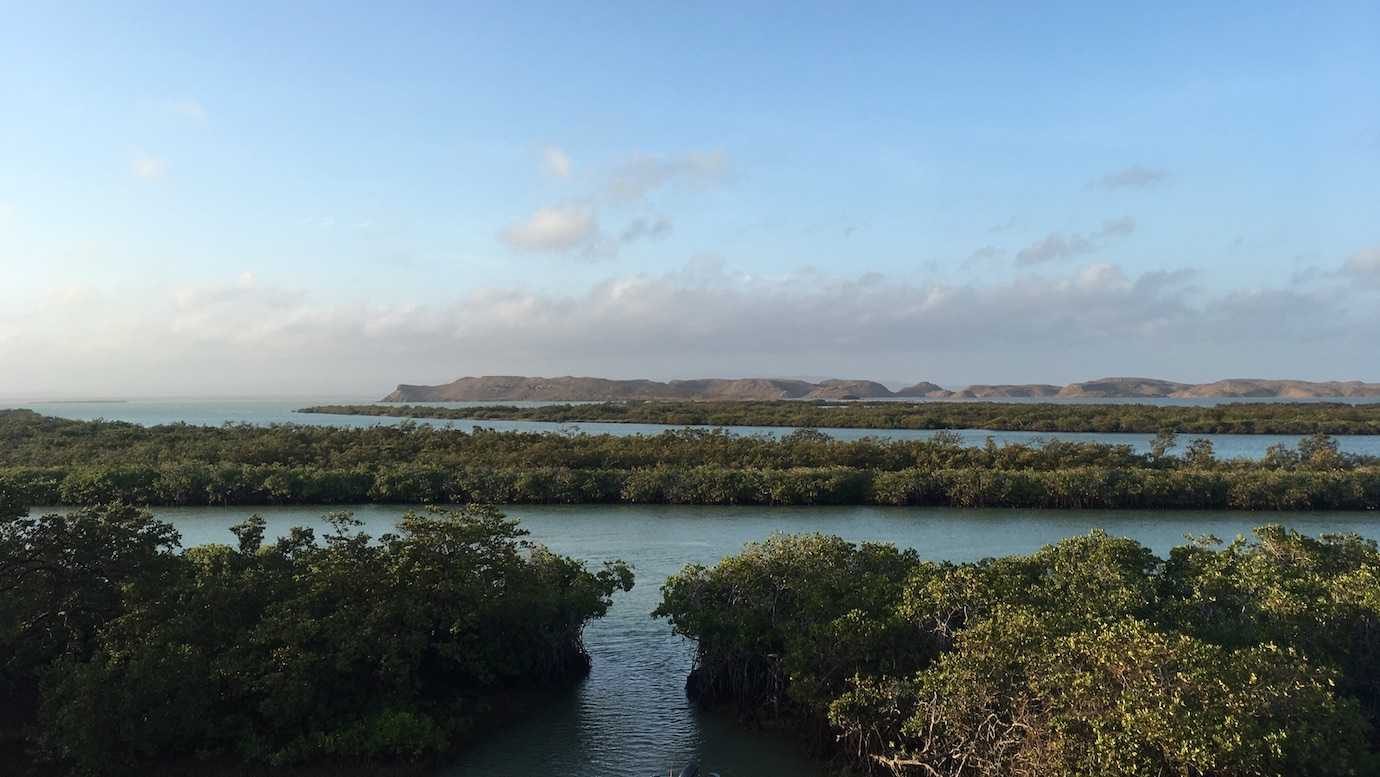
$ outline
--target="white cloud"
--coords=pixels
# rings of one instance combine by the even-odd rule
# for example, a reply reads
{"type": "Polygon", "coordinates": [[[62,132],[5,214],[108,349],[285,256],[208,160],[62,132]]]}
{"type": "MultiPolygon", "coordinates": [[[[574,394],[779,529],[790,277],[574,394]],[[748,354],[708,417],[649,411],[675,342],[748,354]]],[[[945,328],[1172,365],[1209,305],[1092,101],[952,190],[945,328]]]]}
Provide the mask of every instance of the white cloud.
{"type": "Polygon", "coordinates": [[[1130,288],[1130,282],[1120,268],[1108,263],[1099,263],[1086,266],[1079,271],[1075,277],[1075,283],[1081,288],[1091,290],[1114,290],[1123,291],[1130,288]]]}
{"type": "Polygon", "coordinates": [[[514,249],[534,253],[572,253],[585,260],[609,259],[617,256],[623,247],[641,241],[659,240],[669,235],[673,229],[672,221],[663,216],[648,218],[638,217],[629,222],[622,230],[611,236],[599,226],[597,213],[592,207],[581,205],[567,205],[540,209],[524,220],[508,227],[500,233],[500,239],[514,249]]]}
{"type": "Polygon", "coordinates": [[[1027,246],[1017,253],[1016,260],[1018,264],[1029,265],[1065,259],[1092,252],[1095,247],[1091,241],[1079,234],[1052,233],[1027,246]]]}
{"type": "Polygon", "coordinates": [[[563,252],[587,245],[599,235],[598,223],[593,208],[579,205],[567,205],[539,209],[526,219],[504,229],[500,235],[501,239],[510,246],[518,250],[533,252],[563,252]]]}
{"type": "Polygon", "coordinates": [[[1359,251],[1347,258],[1343,266],[1343,274],[1365,283],[1380,285],[1380,244],[1359,251]]]}
{"type": "Polygon", "coordinates": [[[1146,189],[1160,184],[1168,178],[1168,172],[1162,169],[1152,168],[1139,165],[1134,165],[1107,174],[1089,182],[1088,187],[1106,190],[1135,189],[1146,189]]]}
{"type": "Polygon", "coordinates": [[[1013,216],[1006,221],[992,226],[988,228],[987,233],[996,235],[1009,232],[1016,228],[1018,224],[1017,219],[1013,216]]]}
{"type": "Polygon", "coordinates": [[[1105,238],[1114,237],[1125,237],[1130,235],[1136,230],[1136,221],[1131,217],[1127,216],[1116,219],[1111,219],[1104,221],[1102,226],[1096,234],[1097,237],[1105,238]]]}
{"type": "Polygon", "coordinates": [[[1380,274],[1380,245],[1359,251],[1348,258],[1344,266],[1348,272],[1363,274],[1380,274]]]}
{"type": "Polygon", "coordinates": [[[977,266],[993,262],[1005,256],[1006,252],[1002,249],[993,245],[986,245],[971,253],[964,262],[964,266],[977,266]]]}
{"type": "Polygon", "coordinates": [[[259,291],[254,273],[245,270],[234,281],[175,287],[172,291],[172,299],[175,309],[185,311],[202,309],[224,303],[232,304],[256,296],[259,291]]]}
{"type": "Polygon", "coordinates": [[[200,123],[206,122],[208,118],[207,112],[202,104],[194,99],[183,98],[167,101],[168,110],[181,117],[200,123]]]}
{"type": "Polygon", "coordinates": [[[676,156],[656,155],[643,155],[637,156],[620,165],[611,173],[608,184],[608,195],[613,201],[626,202],[640,200],[656,190],[676,182],[702,186],[715,184],[723,181],[729,172],[729,160],[724,153],[717,151],[692,152],[676,156]]]}
{"type": "Polygon", "coordinates": [[[563,150],[555,146],[548,146],[543,149],[542,158],[544,168],[547,173],[555,177],[565,178],[570,175],[572,167],[571,160],[563,150]]]}
{"type": "MultiPolygon", "coordinates": [[[[644,201],[652,192],[677,183],[703,187],[721,181],[728,172],[728,160],[722,152],[689,152],[676,156],[656,155],[636,156],[612,170],[601,190],[585,198],[581,204],[568,204],[540,208],[524,220],[510,225],[499,232],[499,239],[510,247],[524,252],[575,253],[584,259],[606,259],[616,256],[623,246],[639,241],[661,239],[672,233],[672,221],[666,216],[636,216],[620,231],[605,233],[599,226],[600,211],[607,210],[616,213],[630,209],[646,210],[644,201]]],[[[562,178],[570,176],[573,163],[559,147],[549,146],[543,149],[543,166],[550,175],[562,178]]]]}
{"type": "Polygon", "coordinates": [[[670,220],[665,217],[650,218],[635,218],[620,234],[620,241],[625,244],[645,239],[654,240],[666,237],[671,233],[673,226],[670,220]]]}
{"type": "Polygon", "coordinates": [[[132,172],[138,177],[145,180],[156,180],[164,178],[167,174],[169,166],[165,160],[144,151],[137,151],[132,161],[132,172]]]}
{"type": "Polygon", "coordinates": [[[1122,238],[1131,235],[1136,230],[1136,222],[1132,217],[1127,216],[1119,218],[1106,220],[1098,230],[1090,235],[1054,232],[1027,246],[1017,253],[1016,262],[1020,265],[1031,265],[1071,258],[1091,253],[1099,249],[1099,242],[1115,238],[1122,238]]]}

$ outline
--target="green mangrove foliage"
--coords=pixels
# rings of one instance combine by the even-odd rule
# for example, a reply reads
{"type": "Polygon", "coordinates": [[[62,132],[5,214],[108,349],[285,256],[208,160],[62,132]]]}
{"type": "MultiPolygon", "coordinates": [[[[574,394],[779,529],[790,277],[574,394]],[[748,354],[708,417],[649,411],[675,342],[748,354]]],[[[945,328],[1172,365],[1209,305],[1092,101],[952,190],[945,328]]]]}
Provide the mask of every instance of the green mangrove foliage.
{"type": "Polygon", "coordinates": [[[1380,404],[1314,403],[1227,403],[1210,406],[1164,406],[1124,403],[1092,404],[972,402],[845,402],[780,400],[772,401],[634,401],[521,406],[497,405],[459,407],[384,404],[311,406],[297,412],[311,413],[464,420],[524,420],[566,423],[583,422],[613,422],[681,425],[896,429],[976,429],[1045,432],[1116,432],[1202,434],[1380,434],[1380,404]]]}
{"type": "Polygon", "coordinates": [[[888,545],[854,545],[826,535],[775,536],[711,567],[691,566],[666,581],[657,615],[669,618],[676,632],[697,641],[697,663],[686,688],[703,704],[735,706],[743,716],[787,722],[863,772],[934,777],[1107,777],[1313,775],[1380,774],[1380,556],[1375,543],[1352,535],[1311,538],[1271,525],[1224,546],[1212,537],[1175,549],[1163,560],[1138,543],[1097,532],[1048,546],[1035,553],[965,564],[931,563],[888,545]]]}
{"type": "Polygon", "coordinates": [[[0,411],[0,490],[27,504],[98,504],[116,500],[140,504],[203,505],[399,503],[631,503],[795,505],[858,504],[981,507],[1309,510],[1380,508],[1380,460],[1339,453],[1335,442],[1322,434],[1305,438],[1296,449],[1277,446],[1262,461],[1218,461],[1208,440],[1191,441],[1182,455],[1170,455],[1172,435],[1163,433],[1144,455],[1127,446],[1063,441],[967,447],[951,432],[916,440],[867,438],[845,442],[808,429],[780,437],[731,435],[721,430],[676,430],[648,436],[466,431],[411,424],[353,429],[291,425],[199,427],[180,424],[150,427],[115,422],[62,420],[23,411],[0,411]]]}
{"type": "Polygon", "coordinates": [[[256,766],[424,761],[462,745],[483,721],[510,706],[519,695],[546,691],[587,673],[582,627],[606,612],[615,591],[631,589],[632,573],[624,563],[610,563],[597,572],[522,539],[526,533],[494,508],[475,507],[407,513],[394,532],[370,538],[347,513],[329,514],[330,530],[319,538],[310,528],[295,528],[276,541],[265,537],[265,521],[255,516],[233,528],[235,543],[179,549],[179,534],[141,509],[113,505],[0,521],[0,707],[0,759],[16,762],[21,754],[75,773],[161,773],[180,764],[190,772],[256,766]]]}

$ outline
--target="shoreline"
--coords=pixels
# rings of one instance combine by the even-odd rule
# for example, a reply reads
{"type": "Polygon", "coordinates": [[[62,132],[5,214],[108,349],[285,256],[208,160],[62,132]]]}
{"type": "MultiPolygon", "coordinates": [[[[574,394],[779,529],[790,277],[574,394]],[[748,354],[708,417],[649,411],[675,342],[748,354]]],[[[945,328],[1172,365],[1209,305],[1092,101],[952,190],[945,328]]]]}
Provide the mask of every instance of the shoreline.
{"type": "Polygon", "coordinates": [[[1096,404],[1000,402],[957,402],[909,403],[890,401],[832,402],[797,400],[745,401],[692,400],[548,404],[532,407],[501,405],[447,407],[412,404],[313,405],[293,411],[300,414],[466,421],[529,421],[555,423],[654,424],[675,427],[708,428],[748,427],[904,430],[1054,433],[1172,433],[1185,436],[1211,434],[1270,435],[1295,435],[1319,433],[1354,436],[1380,435],[1380,405],[1327,402],[1266,402],[1205,406],[1178,406],[1108,403],[1096,404]]]}

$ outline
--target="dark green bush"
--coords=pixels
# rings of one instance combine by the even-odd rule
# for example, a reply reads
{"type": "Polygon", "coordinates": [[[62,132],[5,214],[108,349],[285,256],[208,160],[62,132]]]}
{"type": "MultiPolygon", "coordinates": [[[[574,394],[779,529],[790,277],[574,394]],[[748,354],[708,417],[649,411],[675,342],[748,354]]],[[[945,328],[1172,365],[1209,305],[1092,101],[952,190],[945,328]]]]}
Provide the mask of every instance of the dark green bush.
{"type": "Polygon", "coordinates": [[[669,618],[675,631],[697,641],[697,662],[688,687],[705,704],[732,704],[748,717],[785,719],[862,770],[900,775],[1005,777],[1011,775],[1142,777],[1176,774],[1234,777],[1261,775],[1367,775],[1377,773],[1380,717],[1380,556],[1375,543],[1352,536],[1310,538],[1276,527],[1220,548],[1210,539],[1176,549],[1164,560],[1136,542],[1096,533],[1049,546],[1036,553],[958,565],[923,562],[914,553],[815,535],[773,537],[711,567],[689,566],[666,582],[657,615],[669,618]]]}
{"type": "Polygon", "coordinates": [[[321,538],[304,528],[266,543],[262,518],[235,526],[236,545],[208,545],[176,553],[177,534],[142,510],[117,505],[0,523],[0,689],[7,699],[6,738],[26,737],[37,754],[81,773],[140,773],[168,760],[207,758],[265,766],[337,760],[406,761],[431,758],[462,743],[496,700],[513,691],[550,689],[583,675],[589,668],[581,637],[586,622],[607,612],[613,592],[633,585],[629,567],[615,562],[596,572],[523,540],[525,532],[493,508],[473,507],[405,514],[396,533],[370,538],[346,512],[327,516],[333,528],[321,538]]]}
{"type": "Polygon", "coordinates": [[[732,436],[721,431],[679,431],[629,437],[446,430],[416,426],[351,429],[288,426],[142,427],[122,423],[62,421],[23,411],[0,411],[0,436],[12,446],[0,449],[0,485],[28,504],[97,504],[115,500],[139,504],[202,505],[401,503],[627,503],[780,505],[859,504],[977,507],[1294,510],[1380,509],[1380,461],[1340,455],[1328,437],[1306,438],[1295,451],[1277,451],[1262,462],[1216,460],[1201,444],[1183,458],[1164,453],[1136,454],[1128,446],[1056,441],[963,448],[955,436],[941,432],[927,440],[836,440],[815,432],[797,431],[780,439],[732,436]]]}

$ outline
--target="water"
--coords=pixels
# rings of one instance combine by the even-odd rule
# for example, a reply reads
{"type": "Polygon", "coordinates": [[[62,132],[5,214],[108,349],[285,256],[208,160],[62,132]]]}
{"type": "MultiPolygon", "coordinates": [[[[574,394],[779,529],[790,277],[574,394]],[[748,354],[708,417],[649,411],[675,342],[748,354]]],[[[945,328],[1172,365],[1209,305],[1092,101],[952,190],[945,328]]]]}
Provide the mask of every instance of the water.
{"type": "MultiPolygon", "coordinates": [[[[82,420],[108,419],[150,425],[184,422],[195,425],[219,426],[225,423],[275,424],[284,423],[355,428],[397,424],[407,419],[420,424],[467,429],[477,426],[503,431],[554,431],[618,435],[653,434],[682,427],[656,424],[596,423],[562,424],[553,422],[488,420],[476,422],[294,413],[298,409],[315,404],[372,404],[367,399],[334,397],[264,400],[135,400],[116,402],[0,402],[0,407],[25,407],[46,415],[82,420]]],[[[995,431],[968,429],[956,430],[965,445],[983,445],[989,435],[998,443],[1028,443],[1054,439],[1131,445],[1137,452],[1148,452],[1153,434],[995,431]]],[[[1218,458],[1261,458],[1272,444],[1297,445],[1299,435],[1198,435],[1212,441],[1218,458]]],[[[926,439],[935,434],[933,430],[889,430],[840,428],[820,430],[840,439],[851,440],[869,437],[896,439],[926,439]]],[[[1342,452],[1380,457],[1380,435],[1343,435],[1336,438],[1342,452]]],[[[779,436],[790,432],[793,428],[741,426],[729,428],[734,434],[779,436]]],[[[452,402],[434,404],[438,407],[470,407],[499,404],[534,406],[553,403],[533,402],[452,402]]],[[[1153,404],[1212,404],[1212,400],[1159,400],[1153,404]]],[[[1196,436],[1180,435],[1180,449],[1196,436]]]]}
{"type": "MultiPolygon", "coordinates": [[[[1310,534],[1346,531],[1380,540],[1380,515],[1369,513],[1279,513],[979,510],[936,508],[815,507],[807,508],[622,506],[512,506],[506,509],[539,541],[591,564],[618,557],[635,565],[638,583],[632,592],[618,597],[608,616],[589,625],[585,641],[594,661],[591,674],[578,688],[473,747],[436,777],[518,777],[553,774],[607,777],[650,777],[680,766],[695,754],[725,777],[757,775],[824,775],[824,769],[798,753],[794,743],[781,737],[738,727],[732,720],[698,712],[684,699],[683,684],[693,659],[693,645],[672,635],[667,623],[647,617],[658,602],[661,582],[688,562],[711,564],[774,532],[825,532],[856,541],[884,541],[915,548],[925,559],[962,561],[1033,551],[1043,545],[1096,528],[1137,539],[1163,556],[1187,534],[1213,533],[1226,540],[1264,523],[1280,522],[1310,534]]],[[[233,540],[227,529],[252,511],[245,508],[158,508],[156,513],[178,526],[185,545],[233,540]]],[[[323,508],[260,508],[272,535],[294,525],[315,526],[323,508]]],[[[389,530],[403,509],[395,506],[359,506],[354,511],[372,534],[389,530]]]]}

